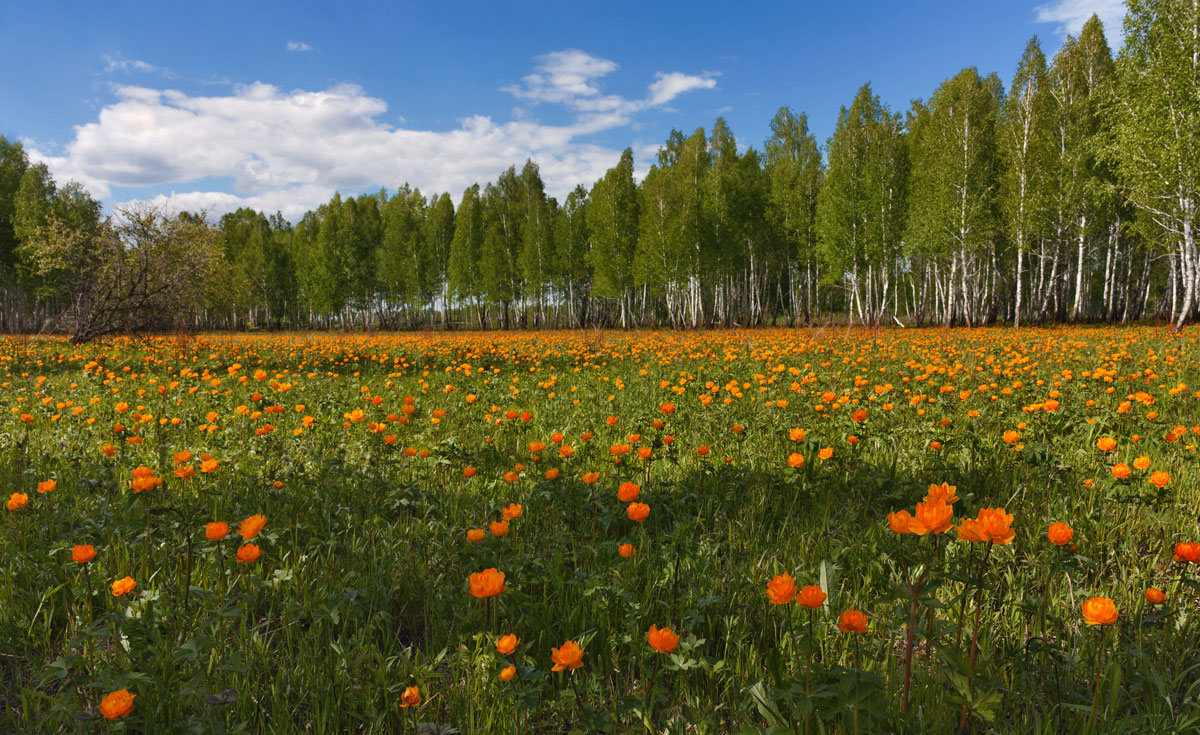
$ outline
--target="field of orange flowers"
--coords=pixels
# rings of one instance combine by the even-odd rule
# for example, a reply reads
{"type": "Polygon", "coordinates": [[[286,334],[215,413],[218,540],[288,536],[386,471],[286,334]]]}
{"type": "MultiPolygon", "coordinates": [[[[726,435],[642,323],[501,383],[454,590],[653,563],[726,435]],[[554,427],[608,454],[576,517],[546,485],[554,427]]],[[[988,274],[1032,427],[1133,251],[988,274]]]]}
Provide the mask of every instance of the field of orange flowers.
{"type": "Polygon", "coordinates": [[[1200,331],[1133,327],[1023,330],[772,331],[403,335],[230,335],[125,339],[79,347],[54,339],[0,339],[0,490],[0,731],[192,733],[881,732],[1200,732],[1200,470],[1200,331]]]}

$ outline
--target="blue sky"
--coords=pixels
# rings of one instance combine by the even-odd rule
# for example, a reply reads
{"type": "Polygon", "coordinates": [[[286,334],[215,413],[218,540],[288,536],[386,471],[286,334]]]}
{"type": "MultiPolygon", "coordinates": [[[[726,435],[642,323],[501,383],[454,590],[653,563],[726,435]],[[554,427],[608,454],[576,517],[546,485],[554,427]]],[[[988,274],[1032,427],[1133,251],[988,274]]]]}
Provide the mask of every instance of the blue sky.
{"type": "Polygon", "coordinates": [[[81,180],[108,205],[146,199],[217,214],[244,205],[296,217],[338,191],[356,192],[412,182],[426,193],[449,190],[456,201],[463,188],[533,156],[552,194],[561,196],[577,183],[591,184],[631,145],[642,172],[672,127],[690,131],[724,114],[742,146],[761,146],[771,118],[781,104],[806,113],[820,142],[832,132],[837,112],[867,80],[887,104],[902,109],[966,65],[999,73],[1006,86],[1028,37],[1038,34],[1048,55],[1093,12],[1100,14],[1115,52],[1120,40],[1121,0],[896,1],[689,3],[623,2],[426,2],[242,3],[20,3],[7,6],[0,40],[0,134],[24,141],[33,158],[46,161],[58,178],[81,180]]]}

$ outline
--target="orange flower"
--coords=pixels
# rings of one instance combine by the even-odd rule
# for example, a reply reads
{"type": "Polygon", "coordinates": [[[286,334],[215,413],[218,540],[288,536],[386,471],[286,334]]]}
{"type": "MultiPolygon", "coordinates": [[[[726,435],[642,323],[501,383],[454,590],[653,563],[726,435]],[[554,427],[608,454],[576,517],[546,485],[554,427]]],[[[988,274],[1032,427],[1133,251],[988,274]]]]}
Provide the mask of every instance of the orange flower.
{"type": "Polygon", "coordinates": [[[660,405],[660,412],[665,415],[673,414],[676,408],[674,403],[670,402],[666,402],[660,405]]]}
{"type": "Polygon", "coordinates": [[[1130,467],[1122,463],[1117,463],[1111,468],[1111,472],[1114,477],[1118,479],[1125,479],[1129,477],[1131,473],[1130,467]]]}
{"type": "Polygon", "coordinates": [[[113,582],[111,586],[111,592],[114,597],[120,597],[125,595],[132,591],[136,586],[136,581],[131,577],[127,576],[113,582]]]}
{"type": "Polygon", "coordinates": [[[502,669],[499,675],[500,680],[504,682],[509,682],[516,676],[516,667],[513,665],[509,665],[502,669]]]}
{"type": "Polygon", "coordinates": [[[867,618],[861,611],[850,609],[842,613],[839,617],[837,625],[840,632],[861,634],[868,632],[868,622],[867,618]]]}
{"type": "Polygon", "coordinates": [[[182,465],[175,468],[173,475],[179,479],[188,479],[196,474],[195,468],[191,465],[182,465]]]}
{"type": "Polygon", "coordinates": [[[676,634],[669,628],[658,629],[655,624],[651,624],[646,639],[650,646],[655,650],[661,653],[667,654],[672,652],[678,648],[680,636],[676,634]]]}
{"type": "Polygon", "coordinates": [[[469,575],[469,594],[478,599],[484,599],[497,596],[507,590],[505,582],[505,573],[497,571],[494,567],[469,575]]]}
{"type": "Polygon", "coordinates": [[[100,714],[106,719],[117,719],[126,717],[133,711],[135,694],[131,694],[127,689],[122,689],[110,693],[102,698],[99,708],[100,714]]]}
{"type": "Polygon", "coordinates": [[[927,503],[940,501],[951,505],[959,499],[956,493],[956,486],[952,486],[944,482],[939,484],[933,484],[929,485],[924,501],[927,503]]]}
{"type": "Polygon", "coordinates": [[[636,552],[636,550],[632,544],[626,543],[619,545],[618,554],[623,558],[631,558],[636,552]]]}
{"type": "Polygon", "coordinates": [[[1003,433],[1002,438],[1003,442],[1009,444],[1015,444],[1020,438],[1020,433],[1014,430],[1008,430],[1003,433]]]}
{"type": "Polygon", "coordinates": [[[579,668],[583,665],[582,661],[585,650],[580,648],[575,641],[568,640],[560,648],[552,648],[552,652],[551,657],[554,664],[552,671],[559,671],[568,670],[573,671],[579,668]]]}
{"type": "Polygon", "coordinates": [[[833,455],[833,451],[831,447],[824,447],[819,450],[818,454],[818,458],[823,461],[829,460],[833,455]]]}
{"type": "Polygon", "coordinates": [[[1155,587],[1151,587],[1145,591],[1144,596],[1147,601],[1152,604],[1159,605],[1164,603],[1166,599],[1165,594],[1159,589],[1155,587]]]}
{"type": "Polygon", "coordinates": [[[546,471],[544,475],[546,480],[554,480],[558,478],[560,474],[559,469],[555,468],[551,468],[546,471]]]}
{"type": "Polygon", "coordinates": [[[185,450],[183,451],[176,452],[172,455],[173,463],[176,464],[183,464],[189,462],[192,457],[192,452],[185,450]]]}
{"type": "Polygon", "coordinates": [[[40,494],[51,492],[56,489],[57,483],[55,479],[48,479],[38,483],[37,488],[37,492],[40,494]]]}
{"type": "Polygon", "coordinates": [[[973,543],[984,542],[990,540],[978,520],[966,518],[962,520],[957,528],[957,533],[960,539],[966,541],[973,543]]]}
{"type": "Polygon", "coordinates": [[[523,506],[520,504],[510,503],[506,508],[502,509],[502,518],[506,521],[512,520],[521,517],[523,510],[523,506]]]}
{"type": "Polygon", "coordinates": [[[805,585],[799,592],[796,598],[796,603],[800,606],[805,608],[814,609],[822,607],[828,596],[819,585],[805,585]]]}
{"type": "Polygon", "coordinates": [[[912,516],[905,510],[900,511],[888,514],[888,521],[890,529],[897,534],[907,534],[912,533],[912,516]]]}
{"type": "Polygon", "coordinates": [[[622,502],[630,503],[637,500],[640,494],[640,486],[630,481],[622,482],[618,489],[618,499],[622,502]]]}
{"type": "Polygon", "coordinates": [[[1116,448],[1117,444],[1116,440],[1111,437],[1102,437],[1096,442],[1096,447],[1102,451],[1107,452],[1111,452],[1116,448]]]}
{"type": "Polygon", "coordinates": [[[267,522],[266,516],[259,514],[255,514],[243,520],[239,526],[237,533],[245,540],[254,539],[265,526],[267,522]]]}
{"type": "Polygon", "coordinates": [[[257,560],[261,555],[261,550],[256,544],[248,543],[242,546],[237,550],[236,557],[238,562],[245,563],[251,563],[257,560]]]}
{"type": "Polygon", "coordinates": [[[1155,471],[1150,474],[1149,482],[1156,487],[1161,488],[1167,485],[1170,481],[1170,475],[1164,471],[1155,471]]]}
{"type": "Polygon", "coordinates": [[[709,456],[711,449],[706,445],[702,445],[697,448],[696,452],[698,456],[709,456]]]}
{"type": "Polygon", "coordinates": [[[774,577],[766,586],[766,593],[771,603],[775,605],[782,605],[787,604],[793,601],[797,594],[797,588],[794,578],[786,573],[774,577]]]}
{"type": "Polygon", "coordinates": [[[201,461],[200,471],[203,473],[210,473],[216,470],[219,465],[218,460],[212,458],[201,461]]]}
{"type": "Polygon", "coordinates": [[[867,417],[867,411],[860,408],[852,413],[851,416],[852,420],[860,423],[865,421],[867,417]]]}
{"type": "Polygon", "coordinates": [[[645,504],[636,502],[632,502],[627,507],[627,514],[628,518],[636,522],[641,523],[647,519],[650,511],[649,506],[645,504]]]}
{"type": "Polygon", "coordinates": [[[988,538],[991,542],[999,544],[1009,544],[1015,536],[1015,532],[1011,527],[1014,516],[1010,514],[1006,514],[1003,508],[984,508],[979,511],[977,519],[980,529],[988,538]]]}
{"type": "Polygon", "coordinates": [[[489,529],[493,536],[500,537],[506,537],[509,533],[509,526],[507,521],[494,521],[489,524],[489,529]]]}
{"type": "Polygon", "coordinates": [[[1150,467],[1151,461],[1149,456],[1138,456],[1133,463],[1134,468],[1140,471],[1144,471],[1150,467]]]}
{"type": "Polygon", "coordinates": [[[95,557],[97,552],[92,545],[73,545],[71,556],[73,561],[81,564],[89,562],[95,557]]]}
{"type": "Polygon", "coordinates": [[[405,708],[419,706],[422,701],[418,686],[407,686],[401,696],[400,708],[405,708]]]}
{"type": "Polygon", "coordinates": [[[10,495],[10,499],[6,502],[6,508],[10,511],[14,511],[25,507],[28,503],[29,499],[27,494],[14,492],[10,495]]]}
{"type": "Polygon", "coordinates": [[[205,535],[208,540],[217,541],[223,540],[229,533],[230,530],[228,524],[224,522],[211,522],[206,524],[205,529],[205,535]]]}
{"type": "Polygon", "coordinates": [[[793,441],[803,441],[807,435],[807,431],[802,428],[793,428],[789,430],[789,439],[793,441]]]}
{"type": "Polygon", "coordinates": [[[497,650],[500,654],[507,655],[511,655],[516,649],[521,640],[514,634],[508,634],[498,639],[496,645],[497,650]]]}
{"type": "Polygon", "coordinates": [[[468,479],[473,477],[477,474],[477,470],[474,466],[470,466],[463,468],[462,473],[463,477],[468,479]]]}
{"type": "Polygon", "coordinates": [[[805,460],[803,455],[799,453],[793,452],[787,457],[787,464],[793,468],[798,468],[802,466],[805,460]]]}
{"type": "Polygon", "coordinates": [[[1200,543],[1192,542],[1183,542],[1175,544],[1173,552],[1173,560],[1188,563],[1200,563],[1200,543]]]}
{"type": "Polygon", "coordinates": [[[1102,625],[1114,623],[1118,620],[1118,612],[1112,599],[1100,597],[1093,597],[1082,604],[1081,609],[1087,625],[1102,625]]]}
{"type": "Polygon", "coordinates": [[[916,511],[910,524],[910,529],[912,533],[923,536],[930,533],[939,534],[949,530],[952,526],[953,507],[943,501],[938,501],[918,503],[916,507],[916,511]]]}
{"type": "Polygon", "coordinates": [[[1048,539],[1056,546],[1062,546],[1070,542],[1073,537],[1073,530],[1068,524],[1060,522],[1050,524],[1047,534],[1048,539]]]}
{"type": "Polygon", "coordinates": [[[585,484],[593,484],[599,480],[599,472],[585,472],[582,476],[582,482],[585,484]]]}

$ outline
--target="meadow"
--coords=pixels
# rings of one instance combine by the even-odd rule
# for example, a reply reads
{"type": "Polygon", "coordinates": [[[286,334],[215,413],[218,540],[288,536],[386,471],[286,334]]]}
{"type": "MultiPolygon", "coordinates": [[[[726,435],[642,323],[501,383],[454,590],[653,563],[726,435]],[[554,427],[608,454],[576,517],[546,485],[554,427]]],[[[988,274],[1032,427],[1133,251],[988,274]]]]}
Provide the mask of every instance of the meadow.
{"type": "Polygon", "coordinates": [[[766,733],[1200,732],[1200,540],[1196,443],[1200,441],[1200,330],[1139,326],[1029,329],[764,330],[704,332],[574,332],[339,335],[259,334],[118,338],[77,347],[56,338],[0,340],[0,650],[0,731],[36,733],[559,733],[572,732],[766,733]]]}

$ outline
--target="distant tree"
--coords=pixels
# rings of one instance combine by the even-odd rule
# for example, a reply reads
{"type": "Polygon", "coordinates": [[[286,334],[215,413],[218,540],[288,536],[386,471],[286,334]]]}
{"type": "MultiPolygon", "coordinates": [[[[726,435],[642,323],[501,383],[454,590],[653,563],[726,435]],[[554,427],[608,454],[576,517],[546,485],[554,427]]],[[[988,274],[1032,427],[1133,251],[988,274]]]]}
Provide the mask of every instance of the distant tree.
{"type": "Polygon", "coordinates": [[[627,328],[631,323],[631,301],[633,282],[633,263],[637,240],[639,208],[637,187],[633,179],[634,160],[632,150],[628,148],[623,152],[617,165],[611,169],[594,185],[589,198],[588,222],[592,243],[589,255],[594,279],[592,291],[594,295],[618,300],[620,325],[627,328]]]}
{"type": "Polygon", "coordinates": [[[479,185],[475,184],[465,190],[462,196],[456,216],[454,233],[451,243],[447,269],[449,288],[452,295],[461,301],[473,302],[482,327],[481,299],[482,295],[482,276],[480,270],[480,262],[482,253],[485,221],[479,185]]]}
{"type": "Polygon", "coordinates": [[[789,300],[794,318],[802,314],[810,324],[817,304],[816,284],[820,274],[816,270],[816,219],[818,195],[824,174],[822,158],[816,139],[809,130],[806,115],[795,113],[787,107],[781,107],[771,122],[771,136],[764,145],[765,165],[770,185],[768,216],[780,239],[789,300]]]}

